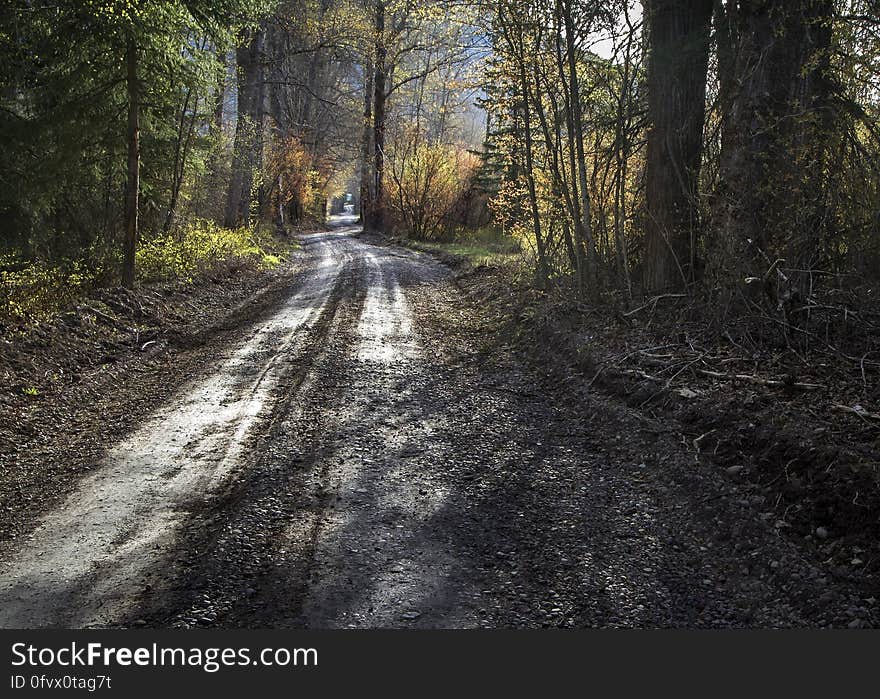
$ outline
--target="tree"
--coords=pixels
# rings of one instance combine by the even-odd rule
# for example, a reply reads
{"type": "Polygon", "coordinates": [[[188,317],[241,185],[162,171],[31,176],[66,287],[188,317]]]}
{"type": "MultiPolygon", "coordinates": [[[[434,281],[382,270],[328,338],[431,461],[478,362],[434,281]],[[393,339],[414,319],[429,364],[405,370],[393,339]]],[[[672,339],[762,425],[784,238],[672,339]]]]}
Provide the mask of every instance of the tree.
{"type": "Polygon", "coordinates": [[[216,49],[226,42],[230,29],[263,11],[258,0],[165,0],[157,3],[144,0],[83,0],[73,3],[35,4],[23,1],[4,6],[4,26],[14,27],[12,34],[0,33],[0,50],[6,67],[0,76],[0,128],[9,136],[0,155],[0,210],[4,211],[2,240],[13,242],[23,256],[71,261],[86,255],[92,268],[113,267],[124,285],[134,285],[137,243],[145,228],[159,232],[174,219],[188,158],[200,156],[190,148],[200,115],[196,108],[215,87],[216,49]]]}
{"type": "Polygon", "coordinates": [[[140,180],[140,141],[139,137],[140,101],[140,88],[138,82],[138,69],[137,48],[133,32],[129,32],[126,41],[126,65],[127,71],[126,80],[128,99],[127,172],[125,219],[125,231],[121,279],[123,287],[132,288],[135,282],[135,259],[138,236],[138,215],[140,180]]]}
{"type": "Polygon", "coordinates": [[[468,8],[439,2],[418,3],[414,0],[370,0],[367,6],[368,25],[371,36],[364,48],[363,65],[371,68],[371,79],[364,80],[365,88],[372,89],[372,105],[365,105],[364,116],[372,121],[370,132],[363,134],[362,151],[370,150],[370,164],[361,170],[370,180],[361,186],[362,193],[370,196],[363,209],[365,227],[374,230],[383,230],[386,218],[385,150],[388,127],[389,101],[407,86],[418,86],[421,81],[446,66],[467,61],[469,57],[465,24],[458,16],[468,8]]]}
{"type": "Polygon", "coordinates": [[[828,173],[826,162],[830,143],[838,141],[843,122],[835,116],[835,96],[838,91],[831,65],[834,4],[831,0],[807,0],[761,2],[749,1],[716,5],[716,22],[721,29],[719,50],[722,109],[721,177],[715,219],[723,258],[764,268],[766,258],[787,258],[797,267],[806,267],[816,262],[815,256],[827,216],[824,191],[828,173]]]}
{"type": "Polygon", "coordinates": [[[577,171],[577,190],[580,194],[574,197],[577,216],[574,227],[577,232],[576,247],[576,255],[578,275],[578,287],[581,294],[586,284],[591,294],[595,296],[596,276],[596,257],[592,231],[590,196],[587,180],[587,168],[584,147],[584,128],[581,101],[580,78],[578,74],[578,60],[575,31],[573,19],[573,0],[556,0],[556,12],[562,19],[562,27],[565,37],[565,59],[568,70],[567,80],[560,60],[560,74],[563,84],[568,86],[565,94],[569,95],[566,106],[567,121],[569,126],[569,142],[573,147],[572,158],[576,164],[572,169],[577,171]],[[586,270],[580,260],[585,257],[586,270]]]}
{"type": "Polygon", "coordinates": [[[373,127],[372,132],[373,154],[373,181],[370,190],[372,197],[365,226],[370,229],[380,231],[384,229],[385,219],[384,174],[386,118],[386,105],[388,97],[386,89],[388,51],[385,25],[386,5],[385,0],[375,0],[375,52],[373,62],[374,75],[372,83],[374,99],[373,104],[373,127]]]}
{"type": "Polygon", "coordinates": [[[648,133],[646,171],[646,205],[644,283],[646,288],[656,290],[682,287],[695,280],[697,273],[698,240],[700,229],[699,206],[699,179],[702,151],[710,25],[712,13],[712,0],[650,0],[645,6],[648,29],[648,114],[650,125],[648,133]]]}
{"type": "Polygon", "coordinates": [[[448,217],[470,181],[474,168],[475,157],[460,147],[429,141],[422,130],[412,126],[397,136],[386,161],[390,179],[389,196],[390,208],[407,232],[417,240],[428,240],[438,238],[448,217]]]}
{"type": "Polygon", "coordinates": [[[264,71],[265,63],[264,51],[265,31],[262,26],[242,31],[236,51],[237,75],[237,114],[231,175],[224,222],[227,227],[235,227],[250,222],[251,197],[254,174],[260,167],[263,142],[264,93],[265,81],[264,71]]]}

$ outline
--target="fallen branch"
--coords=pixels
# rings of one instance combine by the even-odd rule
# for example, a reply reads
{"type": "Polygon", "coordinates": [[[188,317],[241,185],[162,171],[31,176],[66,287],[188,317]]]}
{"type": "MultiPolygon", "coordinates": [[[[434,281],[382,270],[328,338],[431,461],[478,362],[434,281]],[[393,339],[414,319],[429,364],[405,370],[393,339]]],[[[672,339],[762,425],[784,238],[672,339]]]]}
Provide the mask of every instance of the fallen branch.
{"type": "Polygon", "coordinates": [[[730,374],[702,369],[696,369],[696,373],[706,376],[719,379],[733,379],[740,380],[764,386],[797,388],[804,390],[814,390],[823,388],[825,387],[819,384],[792,382],[788,382],[781,380],[767,379],[751,375],[741,374],[730,374]]]}
{"type": "Polygon", "coordinates": [[[663,294],[652,298],[651,300],[641,306],[626,313],[620,314],[624,317],[627,318],[649,307],[656,308],[658,302],[663,299],[670,298],[686,298],[687,294],[663,294]]]}
{"type": "Polygon", "coordinates": [[[839,411],[851,413],[865,419],[880,421],[880,414],[868,412],[859,406],[855,407],[851,407],[843,404],[833,404],[832,408],[839,411]]]}
{"type": "Polygon", "coordinates": [[[129,327],[121,320],[105,313],[89,305],[85,305],[80,307],[83,310],[95,316],[95,318],[102,321],[106,324],[117,328],[121,328],[129,331],[133,331],[133,329],[129,327]]]}
{"type": "Polygon", "coordinates": [[[639,370],[619,369],[615,369],[620,373],[626,375],[634,376],[650,381],[659,383],[663,380],[659,378],[646,373],[646,372],[639,370]]]}

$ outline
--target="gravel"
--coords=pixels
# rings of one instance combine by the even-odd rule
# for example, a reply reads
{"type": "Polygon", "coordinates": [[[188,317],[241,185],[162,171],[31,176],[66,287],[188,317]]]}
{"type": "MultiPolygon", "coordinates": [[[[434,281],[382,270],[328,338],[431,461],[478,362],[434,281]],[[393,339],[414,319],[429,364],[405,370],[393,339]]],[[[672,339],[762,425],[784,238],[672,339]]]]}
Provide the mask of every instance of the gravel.
{"type": "MultiPolygon", "coordinates": [[[[332,240],[341,269],[330,286],[319,318],[286,351],[254,356],[250,372],[259,372],[271,356],[280,370],[230,474],[203,494],[182,504],[171,538],[118,613],[99,622],[106,626],[335,628],[658,627],[870,627],[877,623],[876,601],[843,573],[805,555],[732,477],[694,461],[693,450],[666,423],[590,389],[588,381],[553,370],[525,362],[511,350],[485,347],[485,311],[463,296],[447,268],[425,256],[335,233],[332,240]]],[[[305,264],[317,260],[307,244],[305,264]]]]}

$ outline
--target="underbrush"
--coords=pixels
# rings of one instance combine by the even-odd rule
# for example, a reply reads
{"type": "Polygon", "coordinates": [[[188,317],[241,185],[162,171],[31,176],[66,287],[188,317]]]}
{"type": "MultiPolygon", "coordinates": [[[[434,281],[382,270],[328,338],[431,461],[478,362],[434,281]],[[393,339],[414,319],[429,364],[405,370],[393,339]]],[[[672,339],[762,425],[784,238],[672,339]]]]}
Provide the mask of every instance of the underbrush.
{"type": "MultiPolygon", "coordinates": [[[[276,267],[290,250],[293,242],[276,237],[267,227],[227,229],[207,220],[197,220],[177,230],[142,242],[137,252],[136,261],[137,278],[142,284],[177,279],[190,281],[202,276],[212,276],[242,268],[269,269],[276,267]]],[[[39,261],[23,263],[11,258],[0,258],[0,327],[19,325],[40,320],[68,306],[92,290],[118,284],[119,259],[90,255],[87,259],[57,263],[39,261]]]]}
{"type": "Polygon", "coordinates": [[[681,444],[694,458],[694,469],[715,468],[738,485],[744,503],[755,509],[756,516],[832,564],[836,575],[856,579],[880,577],[880,347],[876,330],[880,322],[880,305],[860,290],[816,293],[788,314],[755,304],[739,314],[711,314],[710,307],[673,295],[649,298],[630,311],[620,310],[621,304],[588,305],[574,301],[574,290],[555,287],[542,291],[498,268],[481,275],[475,269],[458,277],[464,292],[496,319],[486,326],[486,348],[511,346],[545,372],[615,398],[680,436],[681,444]]]}
{"type": "Polygon", "coordinates": [[[44,263],[16,264],[13,259],[0,259],[0,327],[38,319],[68,305],[94,286],[101,272],[78,261],[57,266],[51,266],[44,263]]]}
{"type": "Polygon", "coordinates": [[[492,265],[513,262],[521,256],[521,249],[518,241],[492,228],[483,228],[473,231],[459,231],[454,234],[449,241],[442,242],[434,241],[407,241],[410,247],[428,252],[445,254],[453,256],[471,265],[492,265]]]}
{"type": "Polygon", "coordinates": [[[139,247],[136,260],[139,279],[145,282],[163,281],[172,278],[191,279],[196,276],[211,273],[219,267],[245,264],[268,270],[280,264],[285,246],[265,228],[248,228],[226,229],[209,220],[198,220],[179,233],[174,233],[152,239],[139,247]]]}

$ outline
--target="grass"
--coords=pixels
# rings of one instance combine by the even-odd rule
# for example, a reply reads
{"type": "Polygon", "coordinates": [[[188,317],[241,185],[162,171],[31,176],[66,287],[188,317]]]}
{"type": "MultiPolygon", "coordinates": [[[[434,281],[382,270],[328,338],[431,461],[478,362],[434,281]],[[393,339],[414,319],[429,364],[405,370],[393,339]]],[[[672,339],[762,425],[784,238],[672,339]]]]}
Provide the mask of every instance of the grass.
{"type": "Polygon", "coordinates": [[[418,242],[413,245],[418,249],[431,252],[440,252],[455,256],[463,259],[472,266],[500,264],[512,260],[520,255],[520,247],[517,241],[493,229],[484,228],[476,231],[460,232],[452,242],[418,242]]]}
{"type": "MultiPolygon", "coordinates": [[[[137,250],[136,261],[138,283],[153,283],[178,279],[192,281],[200,276],[217,274],[234,267],[248,267],[256,269],[270,269],[278,266],[297,244],[274,236],[270,228],[248,228],[228,229],[206,220],[199,219],[168,234],[143,241],[137,250]]],[[[0,326],[34,322],[45,318],[77,301],[93,289],[118,283],[119,259],[81,260],[57,264],[41,261],[22,263],[12,258],[0,258],[0,326]]]]}

